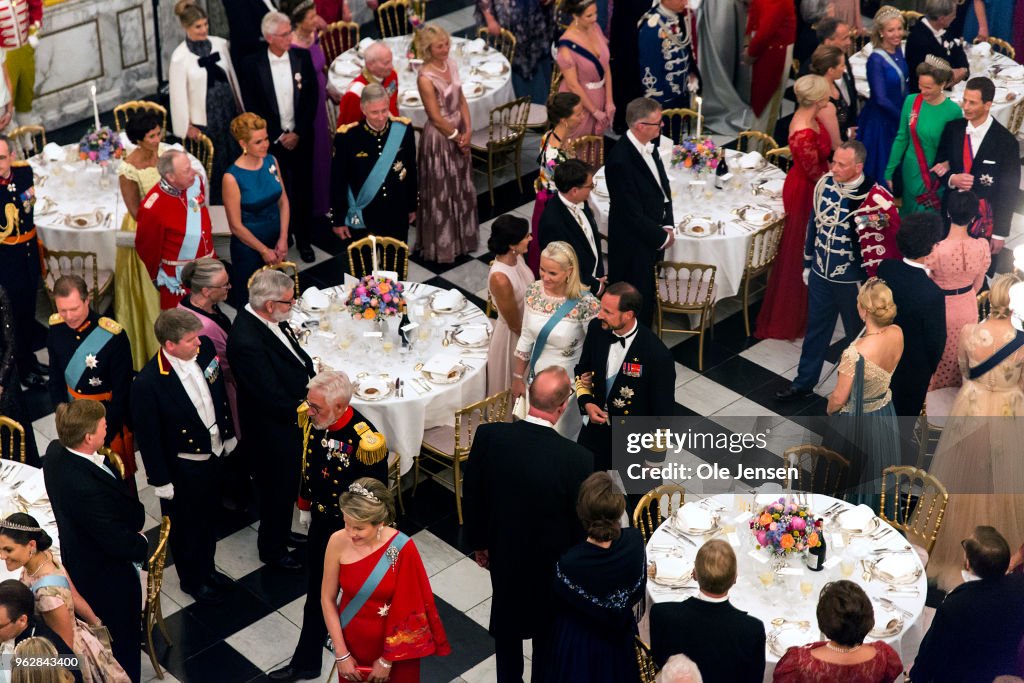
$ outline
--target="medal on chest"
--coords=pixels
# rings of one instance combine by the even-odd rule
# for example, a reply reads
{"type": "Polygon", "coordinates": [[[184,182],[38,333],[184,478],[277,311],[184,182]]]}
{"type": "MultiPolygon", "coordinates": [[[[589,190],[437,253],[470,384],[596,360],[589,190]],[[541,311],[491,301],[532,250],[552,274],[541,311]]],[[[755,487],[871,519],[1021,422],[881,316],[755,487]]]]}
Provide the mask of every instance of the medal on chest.
{"type": "Polygon", "coordinates": [[[341,467],[345,468],[349,466],[350,462],[350,455],[353,451],[352,444],[335,439],[330,439],[325,436],[321,441],[321,445],[327,450],[326,456],[328,460],[338,460],[341,467]]]}

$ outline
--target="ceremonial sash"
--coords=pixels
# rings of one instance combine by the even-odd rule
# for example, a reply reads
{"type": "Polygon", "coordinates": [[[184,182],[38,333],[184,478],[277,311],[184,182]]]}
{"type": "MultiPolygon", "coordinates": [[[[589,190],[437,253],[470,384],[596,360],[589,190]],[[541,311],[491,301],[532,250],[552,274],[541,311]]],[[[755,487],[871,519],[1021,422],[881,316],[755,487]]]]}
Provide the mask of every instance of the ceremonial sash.
{"type": "Polygon", "coordinates": [[[44,587],[62,587],[70,590],[70,585],[67,579],[63,576],[59,574],[51,574],[42,577],[31,586],[31,589],[33,593],[44,587]]]}
{"type": "Polygon", "coordinates": [[[599,80],[603,81],[605,75],[605,71],[598,58],[588,50],[574,42],[563,39],[557,42],[557,47],[564,47],[587,60],[596,68],[599,80]]]}
{"type": "Polygon", "coordinates": [[[400,553],[405,544],[410,538],[403,533],[399,531],[386,551],[382,554],[374,568],[354,597],[340,614],[341,625],[343,629],[347,626],[370,598],[384,577],[392,561],[389,555],[391,548],[397,550],[395,554],[400,553]]]}
{"type": "Polygon", "coordinates": [[[888,52],[883,49],[879,49],[874,52],[879,54],[887,64],[895,70],[900,77],[901,93],[901,98],[906,95],[907,85],[907,75],[899,66],[888,52]]]}
{"type": "Polygon", "coordinates": [[[915,99],[909,124],[910,134],[921,177],[926,190],[915,198],[919,205],[938,211],[942,205],[937,193],[940,184],[932,177],[917,129],[920,113],[924,100],[923,96],[918,94],[915,99]]]}
{"type": "Polygon", "coordinates": [[[180,278],[184,264],[196,259],[200,243],[202,239],[202,222],[203,214],[197,198],[201,192],[201,181],[198,174],[192,185],[186,192],[186,201],[187,205],[185,226],[186,231],[179,249],[177,263],[173,264],[164,263],[163,265],[170,265],[173,270],[172,274],[167,273],[163,267],[158,268],[156,280],[156,285],[165,287],[174,294],[185,294],[180,278]]]}
{"type": "MultiPolygon", "coordinates": [[[[993,215],[991,207],[987,199],[979,198],[979,217],[969,228],[969,233],[973,237],[982,237],[987,239],[991,237],[993,230],[993,215]]],[[[965,173],[972,173],[973,161],[973,150],[970,139],[970,136],[965,129],[964,137],[963,154],[963,165],[965,173]]]]}
{"type": "Polygon", "coordinates": [[[1007,358],[1024,345],[1024,332],[1017,331],[1014,339],[1003,346],[987,359],[978,365],[969,369],[968,374],[968,378],[972,380],[976,380],[993,369],[1000,363],[1007,358]]]}
{"type": "Polygon", "coordinates": [[[535,341],[531,355],[527,376],[530,377],[534,376],[535,365],[541,354],[548,338],[554,327],[578,304],[578,299],[566,299],[556,310],[543,327],[537,337],[535,341]]]}
{"type": "Polygon", "coordinates": [[[354,197],[350,185],[347,189],[349,207],[345,217],[345,225],[355,229],[363,229],[367,227],[363,219],[362,212],[372,201],[385,181],[388,172],[397,154],[405,133],[406,124],[393,120],[388,137],[380,156],[372,168],[360,190],[358,196],[354,197]]]}
{"type": "MultiPolygon", "coordinates": [[[[99,325],[95,325],[93,330],[80,344],[71,358],[64,372],[65,382],[70,390],[75,390],[86,368],[86,359],[88,355],[98,355],[105,345],[114,335],[99,325]]],[[[69,399],[74,397],[69,393],[69,399]]]]}

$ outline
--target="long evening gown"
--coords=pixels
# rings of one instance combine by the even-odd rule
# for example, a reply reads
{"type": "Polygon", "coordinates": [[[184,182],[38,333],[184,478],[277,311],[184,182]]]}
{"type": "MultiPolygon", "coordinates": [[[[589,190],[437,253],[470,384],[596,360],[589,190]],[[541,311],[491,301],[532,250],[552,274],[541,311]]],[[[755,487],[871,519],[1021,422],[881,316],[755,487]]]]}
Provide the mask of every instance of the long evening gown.
{"type": "MultiPolygon", "coordinates": [[[[579,82],[591,104],[600,111],[605,111],[607,107],[606,99],[607,89],[604,84],[605,78],[609,78],[609,61],[610,57],[607,40],[596,25],[591,31],[591,36],[597,39],[599,46],[598,54],[594,54],[584,46],[569,37],[575,33],[567,31],[558,42],[558,55],[555,60],[563,73],[574,68],[579,82]],[[567,59],[563,54],[563,47],[570,54],[567,59]],[[600,87],[587,87],[596,85],[602,83],[600,87]]],[[[586,135],[603,135],[610,121],[600,125],[588,110],[578,127],[570,133],[570,139],[586,135]]],[[[559,84],[559,92],[570,92],[568,85],[564,78],[559,84]]]]}
{"type": "MultiPolygon", "coordinates": [[[[274,248],[280,236],[280,212],[278,202],[282,192],[282,186],[277,172],[274,157],[266,155],[259,170],[254,171],[241,168],[236,164],[232,164],[226,173],[233,176],[239,187],[242,224],[267,248],[274,248]]],[[[257,252],[233,235],[230,240],[230,249],[232,266],[231,277],[231,302],[237,309],[244,305],[247,298],[248,280],[265,262],[257,252]]]]}
{"type": "MultiPolygon", "coordinates": [[[[154,323],[161,310],[159,294],[134,248],[130,247],[117,247],[115,260],[114,297],[114,308],[115,318],[122,326],[130,342],[134,370],[139,371],[157,352],[159,348],[153,329],[154,323]]],[[[117,168],[117,174],[130,180],[138,186],[140,201],[160,180],[156,167],[139,169],[124,160],[117,168]]],[[[137,229],[137,222],[126,210],[120,231],[134,233],[137,229]]],[[[158,154],[165,153],[170,146],[160,143],[158,154]]]]}
{"type": "MultiPolygon", "coordinates": [[[[902,206],[900,210],[901,217],[920,211],[934,210],[918,204],[916,198],[926,190],[911,135],[909,125],[915,101],[919,94],[907,95],[902,108],[899,125],[885,173],[885,179],[893,179],[898,170],[902,179],[902,206]]],[[[947,123],[962,117],[962,109],[947,97],[938,105],[931,105],[924,100],[918,115],[916,129],[926,160],[926,167],[930,169],[934,162],[942,133],[947,123]]]]}
{"type": "MultiPolygon", "coordinates": [[[[418,160],[420,177],[417,249],[425,260],[441,263],[452,263],[459,256],[475,250],[478,243],[479,223],[476,211],[476,196],[472,178],[472,164],[470,156],[461,149],[456,141],[449,140],[428,120],[422,130],[418,160]]],[[[469,123],[462,121],[459,107],[462,96],[461,83],[455,62],[449,58],[447,66],[452,82],[447,84],[434,69],[424,69],[420,71],[433,83],[443,119],[463,133],[469,123]]]]}
{"type": "MultiPolygon", "coordinates": [[[[233,68],[229,75],[224,69],[225,63],[216,65],[224,77],[207,77],[206,105],[207,125],[197,127],[213,142],[214,151],[211,174],[207,182],[210,205],[222,205],[221,182],[224,173],[230,165],[230,160],[237,154],[239,147],[230,130],[231,121],[239,114],[238,105],[238,94],[232,88],[232,84],[236,83],[233,68]]],[[[212,52],[211,40],[193,41],[186,38],[185,42],[189,51],[201,58],[208,57],[212,52]]],[[[229,59],[225,64],[232,69],[229,59]]]]}
{"type": "Polygon", "coordinates": [[[929,385],[929,391],[947,387],[960,387],[962,379],[957,356],[960,333],[964,326],[978,322],[978,310],[976,296],[983,282],[991,261],[991,252],[987,240],[968,237],[964,239],[952,239],[947,237],[935,246],[923,263],[931,270],[930,277],[944,290],[957,290],[971,285],[971,290],[958,294],[947,294],[945,298],[946,312],[946,343],[942,357],[929,385]]]}
{"type": "MultiPolygon", "coordinates": [[[[487,368],[487,395],[490,396],[511,388],[513,354],[520,336],[512,332],[499,310],[498,319],[495,324],[488,351],[487,368]]],[[[494,296],[490,288],[490,275],[498,272],[507,276],[511,284],[520,315],[522,315],[527,288],[534,280],[533,274],[521,256],[517,256],[517,264],[513,267],[496,260],[491,264],[488,279],[488,290],[493,302],[494,296]]]]}
{"type": "Polygon", "coordinates": [[[553,648],[547,681],[601,681],[605,683],[634,683],[639,677],[633,639],[638,633],[632,606],[643,600],[646,581],[646,556],[643,540],[637,528],[624,528],[619,538],[606,549],[585,541],[568,550],[557,563],[553,594],[555,607],[553,648]]]}
{"type": "MultiPolygon", "coordinates": [[[[985,0],[984,3],[989,32],[990,36],[1013,42],[1013,25],[1015,0],[985,0]]],[[[973,3],[969,1],[965,2],[968,7],[964,28],[964,37],[968,42],[972,41],[977,37],[979,26],[973,3]]]]}
{"type": "Polygon", "coordinates": [[[795,339],[804,335],[807,317],[807,289],[802,279],[804,245],[812,210],[814,188],[819,179],[827,172],[831,145],[830,138],[824,126],[818,121],[818,131],[808,128],[797,131],[788,138],[793,160],[793,164],[786,177],[783,189],[783,203],[786,217],[777,257],[769,277],[768,284],[757,320],[755,336],[762,339],[795,339]]]}
{"type": "Polygon", "coordinates": [[[896,69],[882,56],[884,50],[879,47],[872,52],[867,61],[867,78],[870,89],[870,96],[861,112],[858,123],[858,137],[867,149],[867,157],[864,167],[864,174],[877,181],[884,177],[900,120],[901,107],[907,93],[909,70],[901,48],[888,56],[896,64],[896,69]]]}
{"type": "MultiPolygon", "coordinates": [[[[596,317],[601,304],[590,292],[584,292],[573,309],[554,325],[534,367],[535,373],[551,366],[562,366],[572,378],[582,351],[582,347],[589,322],[596,317]]],[[[537,338],[543,328],[565,299],[546,296],[541,281],[536,281],[529,286],[526,293],[522,332],[515,353],[516,357],[529,361],[537,338]]],[[[575,440],[582,425],[582,418],[578,410],[566,410],[555,426],[556,430],[565,437],[575,440]]]]}
{"type": "Polygon", "coordinates": [[[883,642],[866,643],[866,647],[873,647],[877,652],[873,659],[860,664],[848,665],[833,664],[816,658],[811,654],[812,650],[823,647],[826,641],[819,641],[803,646],[790,648],[776,666],[773,679],[774,683],[835,683],[839,681],[843,683],[892,683],[903,673],[903,666],[897,653],[887,644],[883,642]]]}
{"type": "Polygon", "coordinates": [[[1014,338],[1013,331],[995,337],[983,323],[964,326],[960,335],[959,360],[963,382],[944,428],[929,472],[939,479],[950,493],[940,533],[927,565],[928,577],[936,580],[940,589],[948,591],[960,583],[963,554],[960,541],[968,536],[976,525],[991,525],[998,529],[1014,549],[1024,540],[1024,465],[1020,451],[1024,438],[1024,395],[1022,377],[1024,369],[1024,348],[1019,349],[988,372],[973,380],[968,377],[969,369],[977,365],[1014,338]]]}
{"type": "Polygon", "coordinates": [[[331,163],[333,139],[332,131],[327,117],[326,98],[327,78],[325,69],[326,57],[319,42],[319,36],[315,36],[312,44],[309,48],[293,42],[293,47],[305,49],[309,51],[317,78],[317,107],[314,122],[312,164],[313,171],[312,184],[312,215],[317,216],[326,215],[330,210],[330,191],[331,163]]]}
{"type": "Polygon", "coordinates": [[[538,159],[539,169],[539,180],[542,187],[537,193],[532,214],[531,227],[532,238],[528,246],[527,264],[535,276],[539,276],[540,246],[539,231],[539,222],[548,200],[554,197],[558,193],[553,178],[554,170],[558,165],[567,159],[562,140],[551,129],[542,136],[538,159]],[[550,143],[552,137],[559,141],[559,147],[554,147],[550,143]]]}

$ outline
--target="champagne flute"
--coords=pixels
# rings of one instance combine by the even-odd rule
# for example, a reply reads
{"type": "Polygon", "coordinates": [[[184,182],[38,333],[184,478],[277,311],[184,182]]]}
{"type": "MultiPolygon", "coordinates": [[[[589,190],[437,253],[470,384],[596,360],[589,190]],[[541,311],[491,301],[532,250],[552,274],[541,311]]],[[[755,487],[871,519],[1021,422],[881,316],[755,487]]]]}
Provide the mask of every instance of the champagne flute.
{"type": "Polygon", "coordinates": [[[843,557],[840,563],[840,572],[843,578],[848,578],[852,576],[854,571],[855,565],[854,559],[851,557],[843,557]]]}
{"type": "Polygon", "coordinates": [[[811,580],[804,579],[800,581],[799,587],[800,591],[803,596],[804,600],[808,599],[814,589],[814,586],[811,580]]]}

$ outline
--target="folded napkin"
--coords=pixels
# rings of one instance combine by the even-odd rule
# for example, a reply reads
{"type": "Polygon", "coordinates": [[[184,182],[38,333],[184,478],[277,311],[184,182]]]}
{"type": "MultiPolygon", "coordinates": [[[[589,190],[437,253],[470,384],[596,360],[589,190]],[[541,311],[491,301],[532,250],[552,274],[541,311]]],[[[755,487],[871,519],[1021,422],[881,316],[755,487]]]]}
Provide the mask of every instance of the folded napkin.
{"type": "Polygon", "coordinates": [[[480,72],[490,75],[499,75],[503,72],[504,66],[501,62],[493,61],[486,61],[477,67],[480,72]]]}
{"type": "Polygon", "coordinates": [[[396,282],[399,281],[399,275],[397,271],[383,270],[376,270],[371,273],[376,279],[382,278],[386,278],[396,282]]]}
{"type": "Polygon", "coordinates": [[[778,631],[776,637],[776,641],[780,650],[785,651],[792,647],[798,647],[814,641],[815,639],[810,631],[798,628],[786,628],[778,631]]]}
{"type": "Polygon", "coordinates": [[[709,529],[712,525],[712,518],[710,512],[695,503],[690,502],[684,504],[681,508],[676,511],[676,517],[677,523],[681,528],[699,531],[703,531],[709,529]]]}
{"type": "Polygon", "coordinates": [[[874,511],[867,505],[861,504],[854,508],[847,511],[840,515],[840,524],[843,529],[851,531],[862,531],[866,529],[875,515],[874,511]]]}
{"type": "Polygon", "coordinates": [[[1024,78],[1024,65],[1017,64],[1011,67],[1004,68],[999,71],[998,78],[1009,79],[1020,79],[1024,78]]]}
{"type": "Polygon", "coordinates": [[[487,339],[487,327],[481,324],[465,325],[457,332],[455,336],[457,340],[465,344],[474,345],[480,344],[487,339]]]}
{"type": "MultiPolygon", "coordinates": [[[[31,469],[31,473],[25,478],[17,489],[17,493],[30,505],[42,500],[46,499],[47,496],[42,469],[26,468],[31,469]]],[[[36,520],[42,522],[45,520],[36,520]]]]}
{"type": "Polygon", "coordinates": [[[883,556],[884,557],[875,564],[877,570],[884,573],[893,578],[900,578],[911,574],[917,569],[918,563],[916,555],[906,554],[892,554],[883,556]]]}
{"type": "Polygon", "coordinates": [[[481,38],[470,40],[464,44],[462,49],[463,53],[468,54],[480,53],[484,51],[486,47],[486,42],[481,38]]]}
{"type": "Polygon", "coordinates": [[[52,142],[46,144],[43,150],[43,155],[47,161],[61,161],[65,156],[64,149],[56,143],[52,142]]]}
{"type": "Polygon", "coordinates": [[[761,191],[774,195],[781,195],[784,185],[784,179],[778,178],[774,178],[761,185],[761,191]]]}
{"type": "Polygon", "coordinates": [[[439,292],[433,301],[434,308],[440,311],[450,311],[455,309],[463,302],[464,298],[461,292],[455,289],[451,290],[439,292]]]}
{"type": "Polygon", "coordinates": [[[302,294],[302,307],[308,310],[320,310],[328,308],[330,304],[330,300],[327,294],[315,286],[311,286],[302,294]]]}
{"type": "Polygon", "coordinates": [[[368,38],[364,38],[358,43],[357,50],[360,54],[364,54],[367,48],[375,42],[375,39],[367,37],[368,38]]]}
{"type": "Polygon", "coordinates": [[[986,56],[991,55],[992,51],[992,47],[990,43],[986,42],[982,42],[976,44],[969,48],[973,55],[978,56],[986,56]]]}
{"type": "Polygon", "coordinates": [[[879,634],[885,631],[889,621],[900,616],[897,612],[879,603],[872,601],[872,605],[874,614],[874,625],[871,631],[871,635],[879,634]]]}
{"type": "Polygon", "coordinates": [[[655,561],[656,567],[655,577],[659,580],[673,582],[681,582],[689,579],[692,573],[693,567],[692,563],[680,558],[664,557],[666,558],[659,558],[655,561]]]}
{"type": "Polygon", "coordinates": [[[764,164],[765,160],[759,151],[752,151],[741,156],[738,161],[739,167],[743,169],[754,169],[758,168],[764,164]]]}
{"type": "Polygon", "coordinates": [[[762,224],[770,220],[774,213],[768,210],[756,207],[747,207],[742,214],[742,219],[755,224],[762,224]]]}
{"type": "Polygon", "coordinates": [[[456,371],[458,364],[458,358],[449,355],[441,354],[437,354],[424,363],[422,370],[429,374],[445,377],[456,371]]]}
{"type": "Polygon", "coordinates": [[[353,62],[344,60],[336,60],[331,67],[331,71],[342,76],[353,76],[361,72],[361,67],[353,62]]]}

